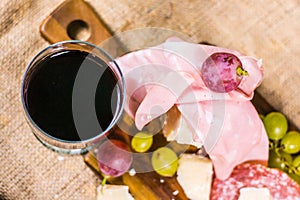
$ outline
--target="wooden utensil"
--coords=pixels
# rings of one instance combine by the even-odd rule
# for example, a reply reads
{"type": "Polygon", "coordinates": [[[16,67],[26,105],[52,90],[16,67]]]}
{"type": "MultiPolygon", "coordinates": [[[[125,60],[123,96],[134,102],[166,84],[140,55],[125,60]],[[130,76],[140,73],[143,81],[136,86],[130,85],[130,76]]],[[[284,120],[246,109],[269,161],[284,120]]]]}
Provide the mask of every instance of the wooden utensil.
{"type": "Polygon", "coordinates": [[[94,44],[98,44],[107,39],[111,37],[111,34],[107,27],[101,20],[91,6],[82,0],[67,0],[55,9],[42,23],[40,27],[40,33],[45,39],[51,43],[55,43],[60,41],[73,39],[86,41],[94,44]]]}

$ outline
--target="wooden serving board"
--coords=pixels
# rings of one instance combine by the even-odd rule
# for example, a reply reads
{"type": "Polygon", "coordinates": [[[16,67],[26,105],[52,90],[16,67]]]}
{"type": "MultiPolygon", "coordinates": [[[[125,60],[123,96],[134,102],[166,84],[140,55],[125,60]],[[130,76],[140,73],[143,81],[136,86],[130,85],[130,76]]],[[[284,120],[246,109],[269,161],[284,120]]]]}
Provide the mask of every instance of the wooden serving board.
{"type": "MultiPolygon", "coordinates": [[[[169,199],[177,199],[186,200],[188,199],[185,195],[182,189],[178,183],[175,177],[168,178],[162,177],[152,170],[151,172],[141,173],[137,173],[134,175],[130,175],[129,173],[125,173],[122,177],[112,179],[108,179],[108,183],[113,184],[124,184],[130,187],[130,193],[134,196],[135,200],[147,200],[152,199],[150,200],[169,199]],[[178,191],[178,195],[175,195],[174,191],[178,191]]],[[[97,161],[94,152],[90,152],[84,155],[84,160],[88,166],[90,166],[101,178],[101,173],[98,167],[97,161]]],[[[144,163],[145,165],[149,165],[151,163],[144,163]]]]}
{"type": "MultiPolygon", "coordinates": [[[[109,179],[107,183],[114,184],[124,184],[129,186],[130,192],[134,196],[136,200],[149,200],[147,199],[156,200],[172,199],[179,200],[188,200],[182,188],[179,184],[177,180],[176,176],[166,178],[159,175],[153,170],[145,173],[136,173],[133,177],[128,173],[126,173],[121,177],[109,179]]],[[[274,111],[273,107],[269,105],[267,101],[261,97],[262,96],[257,93],[256,92],[252,102],[260,114],[266,114],[272,111],[274,111]]],[[[90,166],[93,171],[102,178],[102,176],[98,166],[96,157],[94,152],[92,151],[83,156],[84,160],[88,166],[90,166]]],[[[188,147],[183,145],[180,145],[176,143],[172,143],[172,147],[177,153],[180,152],[192,153],[197,151],[197,149],[191,146],[188,147]]],[[[160,146],[164,146],[167,143],[162,134],[156,134],[154,137],[154,145],[152,148],[152,150],[160,146]]],[[[145,159],[143,160],[134,160],[133,168],[141,166],[151,166],[150,160],[145,159]]],[[[126,141],[130,141],[129,137],[126,133],[120,134],[120,130],[117,130],[116,135],[126,141]]]]}
{"type": "Polygon", "coordinates": [[[59,42],[65,40],[83,40],[94,44],[98,44],[103,41],[111,37],[110,31],[100,19],[97,14],[89,4],[82,0],[67,0],[60,5],[44,20],[40,26],[40,32],[43,37],[51,43],[59,42]]]}
{"type": "MultiPolygon", "coordinates": [[[[40,27],[41,34],[45,39],[51,43],[55,43],[60,41],[74,39],[82,39],[80,38],[75,38],[81,36],[86,41],[91,43],[98,44],[112,36],[109,30],[102,22],[92,8],[92,7],[82,0],[67,0],[49,15],[43,22],[40,27]],[[82,30],[86,31],[86,35],[81,35],[82,30]]],[[[136,200],[152,200],[167,199],[186,200],[188,199],[177,181],[176,176],[168,178],[162,177],[149,168],[149,172],[139,173],[132,176],[127,173],[121,177],[110,179],[107,181],[112,184],[125,184],[129,186],[130,191],[134,196],[136,200]]],[[[252,101],[259,113],[265,114],[274,110],[260,94],[256,93],[252,101]]],[[[85,163],[101,177],[94,151],[91,151],[83,156],[85,163]]],[[[160,146],[166,145],[166,142],[162,134],[156,134],[154,138],[154,144],[150,151],[160,146]]],[[[172,143],[172,148],[179,152],[196,152],[196,148],[179,145],[172,143]]],[[[142,159],[134,159],[133,167],[137,169],[141,166],[151,166],[150,160],[146,158],[142,159]]],[[[125,133],[117,129],[114,133],[109,136],[120,138],[128,142],[130,141],[130,137],[125,133]]]]}

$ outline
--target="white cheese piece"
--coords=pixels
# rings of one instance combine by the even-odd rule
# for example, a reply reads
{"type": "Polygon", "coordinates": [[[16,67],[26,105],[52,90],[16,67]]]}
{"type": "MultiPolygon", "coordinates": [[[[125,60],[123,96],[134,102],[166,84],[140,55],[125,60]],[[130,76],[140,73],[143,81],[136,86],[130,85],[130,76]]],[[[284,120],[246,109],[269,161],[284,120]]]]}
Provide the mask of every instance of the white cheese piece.
{"type": "Polygon", "coordinates": [[[193,145],[199,148],[203,145],[203,143],[199,141],[194,141],[193,132],[190,130],[192,130],[189,126],[185,119],[182,116],[179,110],[174,106],[167,112],[166,117],[162,131],[168,142],[169,141],[176,141],[180,144],[184,144],[193,145]]]}
{"type": "Polygon", "coordinates": [[[241,188],[240,191],[240,195],[238,200],[272,200],[272,198],[270,194],[270,191],[266,188],[259,188],[247,187],[245,188],[241,188]]]}
{"type": "Polygon", "coordinates": [[[107,184],[102,187],[101,184],[97,189],[97,200],[134,200],[134,198],[130,195],[128,191],[129,187],[125,185],[111,185],[107,184]]]}
{"type": "Polygon", "coordinates": [[[182,154],[179,160],[179,164],[177,172],[177,179],[179,183],[182,187],[187,197],[193,200],[209,200],[212,180],[213,170],[213,166],[211,161],[207,158],[203,157],[193,154],[182,154]]]}
{"type": "Polygon", "coordinates": [[[176,135],[169,135],[171,136],[166,139],[169,141],[175,140],[180,144],[186,144],[193,145],[199,148],[203,145],[202,142],[198,141],[194,141],[193,134],[190,128],[185,119],[181,116],[179,119],[178,127],[177,127],[176,131],[176,135]]]}

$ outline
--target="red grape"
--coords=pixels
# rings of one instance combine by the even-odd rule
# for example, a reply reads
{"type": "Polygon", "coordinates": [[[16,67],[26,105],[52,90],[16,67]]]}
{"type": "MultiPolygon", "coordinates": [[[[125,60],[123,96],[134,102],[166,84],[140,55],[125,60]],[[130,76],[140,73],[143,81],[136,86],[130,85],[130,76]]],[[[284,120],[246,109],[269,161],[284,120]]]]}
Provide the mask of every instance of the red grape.
{"type": "Polygon", "coordinates": [[[247,71],[243,70],[242,64],[239,58],[233,54],[222,52],[218,52],[220,53],[215,53],[208,57],[205,61],[202,66],[201,71],[202,78],[206,86],[211,90],[215,92],[222,93],[226,93],[231,91],[237,88],[241,81],[244,75],[248,75],[247,71]]]}
{"type": "Polygon", "coordinates": [[[129,147],[124,143],[118,140],[107,140],[98,148],[97,157],[98,164],[101,171],[105,176],[117,177],[122,175],[129,170],[133,160],[132,154],[129,150],[129,147]]]}

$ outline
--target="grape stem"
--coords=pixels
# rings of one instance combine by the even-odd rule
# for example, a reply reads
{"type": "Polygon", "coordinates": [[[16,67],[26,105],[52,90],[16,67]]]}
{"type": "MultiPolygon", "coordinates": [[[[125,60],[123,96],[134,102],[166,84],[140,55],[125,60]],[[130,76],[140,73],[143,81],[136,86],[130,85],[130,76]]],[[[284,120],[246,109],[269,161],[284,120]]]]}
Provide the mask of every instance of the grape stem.
{"type": "MultiPolygon", "coordinates": [[[[270,150],[271,148],[275,150],[275,152],[277,155],[277,156],[281,157],[280,153],[278,152],[283,149],[284,149],[284,145],[280,145],[279,147],[279,140],[275,140],[273,144],[273,142],[270,142],[270,150]]],[[[284,159],[283,162],[286,167],[287,165],[288,171],[289,173],[293,173],[299,175],[300,177],[300,172],[297,168],[293,166],[288,162],[284,159]]]]}
{"type": "Polygon", "coordinates": [[[107,180],[110,176],[106,175],[104,175],[101,185],[102,185],[102,189],[105,184],[106,184],[107,180]]]}
{"type": "Polygon", "coordinates": [[[277,154],[279,155],[279,147],[278,149],[280,142],[279,140],[275,140],[270,144],[274,145],[272,146],[276,153],[277,154]]]}
{"type": "Polygon", "coordinates": [[[290,171],[299,176],[300,176],[300,172],[296,167],[292,166],[290,166],[290,171]]]}
{"type": "Polygon", "coordinates": [[[275,149],[275,145],[271,140],[269,143],[269,149],[271,150],[275,149]]]}
{"type": "Polygon", "coordinates": [[[103,175],[103,179],[101,183],[101,189],[100,191],[103,195],[103,190],[108,178],[111,176],[103,175]]]}
{"type": "Polygon", "coordinates": [[[236,69],[236,72],[238,76],[249,76],[249,73],[240,66],[239,65],[236,69]]]}
{"type": "Polygon", "coordinates": [[[279,155],[279,151],[284,149],[285,148],[284,145],[279,145],[281,146],[275,146],[276,149],[275,150],[279,155]]]}

